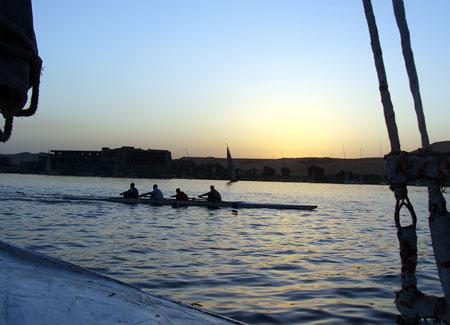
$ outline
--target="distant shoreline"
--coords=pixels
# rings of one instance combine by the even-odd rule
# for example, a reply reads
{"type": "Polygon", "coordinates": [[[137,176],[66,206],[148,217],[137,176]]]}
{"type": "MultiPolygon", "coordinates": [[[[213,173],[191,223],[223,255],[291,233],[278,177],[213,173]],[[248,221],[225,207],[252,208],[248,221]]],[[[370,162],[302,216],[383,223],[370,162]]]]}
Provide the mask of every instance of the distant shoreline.
{"type": "MultiPolygon", "coordinates": [[[[342,184],[362,184],[366,185],[375,184],[383,185],[388,183],[386,178],[383,158],[351,158],[308,157],[300,158],[259,159],[253,158],[237,158],[233,159],[237,179],[243,181],[284,182],[319,183],[342,184]]],[[[123,169],[126,171],[113,177],[144,179],[178,179],[221,180],[229,180],[229,175],[226,158],[204,157],[182,157],[170,161],[166,171],[155,174],[152,165],[144,165],[148,170],[146,174],[136,172],[136,166],[129,164],[123,169]]],[[[0,173],[52,175],[65,176],[77,176],[102,177],[109,176],[91,168],[85,168],[81,170],[71,169],[59,170],[59,174],[48,168],[48,153],[20,153],[6,155],[0,154],[0,173]]],[[[432,149],[445,155],[450,155],[450,141],[440,141],[432,144],[432,149]]],[[[413,185],[424,185],[424,182],[417,182],[413,185]]]]}

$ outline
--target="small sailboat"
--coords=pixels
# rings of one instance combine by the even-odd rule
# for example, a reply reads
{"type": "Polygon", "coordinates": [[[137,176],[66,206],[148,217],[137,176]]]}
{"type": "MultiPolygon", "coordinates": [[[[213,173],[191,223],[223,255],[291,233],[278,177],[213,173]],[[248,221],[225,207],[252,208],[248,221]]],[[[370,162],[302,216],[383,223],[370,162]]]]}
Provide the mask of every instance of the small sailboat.
{"type": "Polygon", "coordinates": [[[228,145],[227,146],[227,166],[229,178],[229,182],[236,182],[238,181],[236,175],[236,169],[233,161],[232,158],[228,145]]]}

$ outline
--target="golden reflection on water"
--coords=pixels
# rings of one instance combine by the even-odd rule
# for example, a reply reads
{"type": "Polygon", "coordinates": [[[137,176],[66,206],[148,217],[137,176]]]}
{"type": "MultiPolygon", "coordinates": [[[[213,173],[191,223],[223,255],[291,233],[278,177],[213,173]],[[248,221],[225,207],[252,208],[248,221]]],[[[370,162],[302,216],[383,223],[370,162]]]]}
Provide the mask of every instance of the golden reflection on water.
{"type": "MultiPolygon", "coordinates": [[[[167,295],[188,303],[193,303],[229,316],[255,324],[277,322],[288,324],[309,321],[348,322],[358,320],[371,320],[375,323],[392,322],[396,312],[393,305],[393,292],[400,287],[399,274],[400,264],[393,215],[394,197],[385,186],[252,182],[239,182],[229,186],[220,181],[176,180],[134,180],[140,190],[147,190],[156,182],[167,196],[175,187],[180,187],[191,195],[203,193],[212,183],[229,200],[310,204],[318,204],[318,211],[239,210],[237,214],[229,209],[211,210],[193,207],[180,209],[165,207],[134,206],[97,202],[92,203],[68,202],[54,198],[60,194],[85,195],[113,195],[119,193],[132,180],[122,179],[2,175],[0,192],[4,204],[0,208],[0,236],[5,240],[74,262],[138,286],[152,293],[167,295]],[[36,195],[24,196],[19,193],[25,188],[36,195]]],[[[440,295],[427,226],[427,196],[425,188],[411,188],[410,195],[419,217],[420,285],[428,292],[440,295]]]]}

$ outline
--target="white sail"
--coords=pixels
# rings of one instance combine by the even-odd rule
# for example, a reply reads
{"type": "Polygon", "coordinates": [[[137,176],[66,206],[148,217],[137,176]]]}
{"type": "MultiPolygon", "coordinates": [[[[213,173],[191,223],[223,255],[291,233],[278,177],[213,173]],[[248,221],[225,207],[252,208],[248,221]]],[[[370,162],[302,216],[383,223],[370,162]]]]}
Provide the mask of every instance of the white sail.
{"type": "Polygon", "coordinates": [[[227,165],[228,173],[230,181],[237,181],[236,176],[235,170],[235,166],[233,161],[231,155],[228,145],[227,146],[227,165]]]}

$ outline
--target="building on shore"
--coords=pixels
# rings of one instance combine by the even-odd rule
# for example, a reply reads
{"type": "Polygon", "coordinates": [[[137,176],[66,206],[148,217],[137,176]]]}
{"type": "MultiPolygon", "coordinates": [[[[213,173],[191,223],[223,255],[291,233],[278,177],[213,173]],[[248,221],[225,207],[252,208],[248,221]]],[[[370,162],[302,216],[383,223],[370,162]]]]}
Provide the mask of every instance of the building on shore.
{"type": "Polygon", "coordinates": [[[102,176],[127,177],[148,177],[165,178],[170,177],[171,160],[172,160],[170,151],[149,149],[148,150],[138,149],[131,147],[123,147],[115,149],[106,148],[104,147],[101,152],[101,158],[100,167],[102,176]]]}
{"type": "Polygon", "coordinates": [[[170,151],[149,149],[145,150],[132,147],[124,147],[113,149],[104,147],[101,151],[56,150],[51,150],[48,157],[47,174],[60,175],[97,176],[122,177],[146,177],[163,178],[170,177],[171,157],[170,151]]]}
{"type": "Polygon", "coordinates": [[[93,176],[99,175],[100,167],[100,151],[61,150],[51,150],[48,159],[49,162],[47,170],[48,174],[59,175],[93,176]]]}

